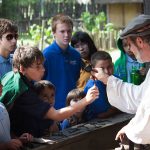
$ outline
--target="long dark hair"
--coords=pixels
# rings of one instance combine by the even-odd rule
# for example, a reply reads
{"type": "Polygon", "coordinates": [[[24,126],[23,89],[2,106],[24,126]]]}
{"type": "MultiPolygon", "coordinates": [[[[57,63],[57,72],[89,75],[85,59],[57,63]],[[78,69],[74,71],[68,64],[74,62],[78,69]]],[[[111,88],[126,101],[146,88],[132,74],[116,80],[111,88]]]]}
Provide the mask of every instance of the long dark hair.
{"type": "Polygon", "coordinates": [[[97,49],[93,41],[89,35],[88,33],[81,31],[77,31],[77,33],[76,31],[72,37],[71,42],[71,46],[73,46],[74,48],[75,44],[79,43],[77,42],[82,42],[88,44],[89,50],[89,60],[91,58],[92,54],[94,54],[97,50],[97,49]]]}

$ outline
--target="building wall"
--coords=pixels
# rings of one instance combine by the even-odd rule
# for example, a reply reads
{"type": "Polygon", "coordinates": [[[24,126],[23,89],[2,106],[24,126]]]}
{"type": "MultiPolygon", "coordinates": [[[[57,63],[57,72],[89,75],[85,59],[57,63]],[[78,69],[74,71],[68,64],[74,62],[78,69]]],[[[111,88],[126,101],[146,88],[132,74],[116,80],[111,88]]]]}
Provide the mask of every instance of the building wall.
{"type": "Polygon", "coordinates": [[[127,25],[130,20],[136,16],[142,13],[143,9],[142,8],[142,4],[140,3],[126,3],[124,4],[108,4],[107,7],[107,12],[108,22],[112,22],[115,26],[117,28],[122,28],[127,25]]]}

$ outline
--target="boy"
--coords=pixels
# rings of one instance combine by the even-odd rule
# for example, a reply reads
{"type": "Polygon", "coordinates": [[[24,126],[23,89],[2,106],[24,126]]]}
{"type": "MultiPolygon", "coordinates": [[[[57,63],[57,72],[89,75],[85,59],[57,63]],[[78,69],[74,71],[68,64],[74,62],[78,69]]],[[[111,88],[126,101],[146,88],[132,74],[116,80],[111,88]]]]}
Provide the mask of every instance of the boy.
{"type": "Polygon", "coordinates": [[[140,63],[136,60],[134,53],[130,51],[128,46],[127,39],[121,39],[119,38],[117,42],[118,47],[120,51],[120,56],[116,61],[114,67],[114,74],[116,75],[125,82],[137,84],[140,84],[144,79],[146,74],[146,70],[144,66],[146,64],[140,63]],[[135,69],[135,70],[138,74],[138,83],[134,83],[133,79],[132,81],[132,75],[131,77],[133,69],[135,69]]]}
{"type": "MultiPolygon", "coordinates": [[[[62,123],[60,125],[62,130],[69,127],[76,125],[85,121],[84,116],[84,112],[85,108],[83,108],[83,109],[77,112],[68,119],[64,119],[62,123]]],[[[81,91],[78,89],[74,89],[70,91],[67,96],[67,106],[69,106],[79,101],[83,98],[84,98],[86,94],[82,91],[81,91]]]]}
{"type": "Polygon", "coordinates": [[[55,108],[57,109],[65,107],[66,97],[69,91],[75,88],[76,88],[76,84],[79,78],[80,74],[81,62],[81,58],[79,53],[72,47],[69,44],[71,40],[73,28],[73,22],[69,16],[63,14],[59,14],[55,16],[54,16],[52,20],[52,30],[55,41],[49,46],[43,50],[43,52],[45,59],[44,65],[45,69],[45,72],[44,79],[47,80],[51,81],[55,86],[57,90],[56,91],[55,108]]]}
{"type": "MultiPolygon", "coordinates": [[[[88,89],[92,87],[95,83],[98,88],[100,92],[100,95],[98,99],[97,99],[86,108],[88,113],[87,112],[86,118],[89,120],[96,117],[103,118],[109,117],[116,113],[117,111],[117,109],[111,106],[108,101],[107,99],[106,88],[105,84],[98,80],[90,79],[87,83],[84,89],[84,92],[87,93],[88,89]]],[[[91,64],[93,68],[102,68],[110,75],[114,74],[113,73],[113,65],[111,56],[107,52],[103,51],[99,51],[95,53],[94,53],[91,58],[91,64]]]]}
{"type": "MultiPolygon", "coordinates": [[[[4,105],[0,102],[0,150],[9,150],[7,149],[14,150],[18,150],[23,146],[22,143],[23,142],[27,142],[32,140],[32,136],[30,134],[26,133],[22,134],[20,137],[20,138],[15,139],[11,139],[10,132],[10,122],[8,113],[4,105]]],[[[2,92],[2,86],[0,82],[0,96],[2,92]]]]}
{"type": "Polygon", "coordinates": [[[34,85],[36,92],[42,100],[49,102],[51,106],[54,106],[55,100],[55,91],[56,91],[55,87],[50,81],[46,80],[42,80],[35,82],[34,85]]]}
{"type": "MultiPolygon", "coordinates": [[[[45,80],[41,80],[34,83],[35,90],[39,97],[43,100],[47,102],[52,106],[54,106],[55,100],[55,90],[56,92],[55,86],[49,81],[45,80]]],[[[48,137],[51,133],[59,131],[59,127],[56,122],[50,121],[51,120],[46,120],[41,123],[43,124],[43,122],[45,122],[45,129],[44,134],[45,134],[44,136],[48,135],[48,137]]]]}
{"type": "Polygon", "coordinates": [[[0,18],[0,69],[1,67],[0,72],[0,78],[5,74],[10,71],[12,70],[12,57],[11,53],[16,49],[16,47],[18,36],[18,29],[16,25],[11,20],[5,19],[0,18]]]}
{"type": "Polygon", "coordinates": [[[63,108],[59,110],[57,110],[47,102],[46,102],[39,98],[39,97],[35,91],[33,84],[33,81],[39,81],[43,77],[44,73],[45,70],[43,66],[44,58],[41,51],[37,48],[35,47],[25,46],[23,47],[18,47],[15,52],[13,58],[13,64],[14,72],[10,72],[3,77],[2,82],[3,86],[3,90],[4,90],[0,99],[3,103],[9,107],[9,105],[13,103],[13,107],[11,109],[10,113],[10,117],[12,125],[12,130],[13,130],[15,134],[19,135],[24,132],[26,132],[30,133],[34,136],[37,137],[41,137],[43,134],[44,129],[45,131],[44,123],[42,127],[42,122],[47,119],[48,120],[54,120],[58,121],[67,118],[72,115],[77,111],[81,109],[90,103],[96,98],[97,98],[99,94],[98,90],[95,86],[90,89],[85,98],[84,98],[79,102],[75,104],[72,106],[63,108]],[[41,122],[40,124],[38,123],[41,122]]]}

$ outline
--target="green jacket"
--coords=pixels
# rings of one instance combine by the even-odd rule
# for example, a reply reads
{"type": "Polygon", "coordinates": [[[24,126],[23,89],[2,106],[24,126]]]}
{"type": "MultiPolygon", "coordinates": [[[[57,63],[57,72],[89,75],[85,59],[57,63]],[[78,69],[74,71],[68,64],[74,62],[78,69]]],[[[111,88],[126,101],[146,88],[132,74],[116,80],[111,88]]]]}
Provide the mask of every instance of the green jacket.
{"type": "Polygon", "coordinates": [[[1,84],[3,85],[2,94],[0,97],[0,102],[4,103],[7,108],[12,104],[13,104],[13,103],[17,97],[24,93],[27,89],[28,91],[28,87],[24,82],[21,77],[20,73],[16,72],[18,73],[14,73],[12,70],[10,73],[9,71],[6,75],[5,74],[1,80],[1,84]]]}
{"type": "Polygon", "coordinates": [[[126,62],[126,57],[125,53],[123,49],[122,42],[123,41],[119,38],[117,41],[117,45],[119,50],[120,50],[120,56],[116,61],[114,65],[114,74],[120,77],[123,81],[127,81],[127,77],[126,62]],[[120,65],[121,67],[121,74],[120,71],[120,65]]]}
{"type": "Polygon", "coordinates": [[[123,48],[122,40],[119,38],[117,42],[118,49],[120,50],[120,56],[116,61],[114,65],[114,74],[124,81],[127,82],[132,82],[131,79],[131,75],[130,77],[132,70],[132,68],[135,67],[138,69],[141,67],[144,67],[144,64],[138,63],[138,62],[134,60],[126,54],[123,48]]]}

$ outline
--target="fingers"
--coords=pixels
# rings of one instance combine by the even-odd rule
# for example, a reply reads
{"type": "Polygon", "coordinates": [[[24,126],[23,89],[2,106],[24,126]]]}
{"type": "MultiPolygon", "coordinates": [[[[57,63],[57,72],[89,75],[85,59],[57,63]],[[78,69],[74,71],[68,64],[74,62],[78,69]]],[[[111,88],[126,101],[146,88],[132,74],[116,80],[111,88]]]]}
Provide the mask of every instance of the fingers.
{"type": "Polygon", "coordinates": [[[21,135],[19,139],[24,143],[27,142],[32,141],[33,137],[32,135],[28,133],[25,133],[21,135]]]}
{"type": "Polygon", "coordinates": [[[7,144],[9,145],[9,149],[14,150],[19,150],[21,146],[22,147],[23,146],[21,141],[17,139],[13,139],[7,144]]]}

